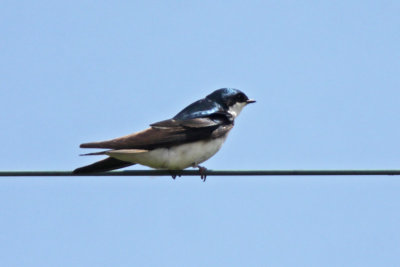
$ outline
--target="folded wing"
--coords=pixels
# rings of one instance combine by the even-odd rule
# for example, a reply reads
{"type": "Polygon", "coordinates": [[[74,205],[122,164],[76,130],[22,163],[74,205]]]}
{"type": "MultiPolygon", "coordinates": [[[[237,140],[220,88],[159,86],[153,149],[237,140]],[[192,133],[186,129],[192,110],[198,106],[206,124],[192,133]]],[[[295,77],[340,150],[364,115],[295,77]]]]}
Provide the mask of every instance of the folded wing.
{"type": "Polygon", "coordinates": [[[221,136],[228,132],[233,126],[233,124],[229,118],[218,114],[218,117],[197,118],[185,120],[180,120],[172,119],[159,122],[152,124],[151,127],[142,131],[107,141],[95,142],[81,144],[80,148],[92,148],[115,149],[144,149],[149,150],[161,147],[170,147],[179,144],[197,141],[201,139],[214,138],[221,136]]]}

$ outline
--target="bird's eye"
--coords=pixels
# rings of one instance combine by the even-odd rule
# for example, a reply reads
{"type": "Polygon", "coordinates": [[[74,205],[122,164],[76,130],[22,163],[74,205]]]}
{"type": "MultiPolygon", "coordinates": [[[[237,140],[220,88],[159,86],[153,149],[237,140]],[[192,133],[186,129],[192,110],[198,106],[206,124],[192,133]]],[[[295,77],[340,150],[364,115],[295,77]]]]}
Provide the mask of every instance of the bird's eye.
{"type": "Polygon", "coordinates": [[[237,102],[246,102],[248,99],[246,95],[242,93],[239,93],[236,97],[237,102]]]}

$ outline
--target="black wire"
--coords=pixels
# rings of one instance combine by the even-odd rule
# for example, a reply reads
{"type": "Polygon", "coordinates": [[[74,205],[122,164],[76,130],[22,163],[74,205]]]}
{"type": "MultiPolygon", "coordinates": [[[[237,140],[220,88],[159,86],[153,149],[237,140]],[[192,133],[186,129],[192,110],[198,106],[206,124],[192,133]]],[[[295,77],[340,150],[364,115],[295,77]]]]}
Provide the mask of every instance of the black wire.
{"type": "MultiPolygon", "coordinates": [[[[323,176],[337,176],[348,175],[352,176],[383,175],[400,175],[400,170],[206,170],[204,174],[208,176],[316,176],[314,175],[323,176]]],[[[99,173],[79,174],[75,174],[70,171],[0,171],[0,176],[6,177],[19,176],[23,177],[36,176],[169,176],[174,175],[181,176],[198,176],[200,175],[198,170],[185,170],[179,171],[157,170],[129,170],[125,171],[115,171],[99,173]]]]}

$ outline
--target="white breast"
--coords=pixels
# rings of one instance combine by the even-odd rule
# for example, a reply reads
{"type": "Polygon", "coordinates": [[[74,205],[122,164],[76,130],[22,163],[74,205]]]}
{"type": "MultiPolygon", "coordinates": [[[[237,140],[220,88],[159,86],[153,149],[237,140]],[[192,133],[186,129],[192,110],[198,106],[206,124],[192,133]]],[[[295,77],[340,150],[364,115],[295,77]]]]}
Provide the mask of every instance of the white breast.
{"type": "Polygon", "coordinates": [[[206,141],[198,141],[168,148],[160,148],[152,150],[141,150],[129,149],[108,151],[106,154],[112,157],[129,162],[136,163],[158,169],[181,170],[191,166],[196,166],[210,158],[220,149],[226,138],[226,136],[206,141]]]}

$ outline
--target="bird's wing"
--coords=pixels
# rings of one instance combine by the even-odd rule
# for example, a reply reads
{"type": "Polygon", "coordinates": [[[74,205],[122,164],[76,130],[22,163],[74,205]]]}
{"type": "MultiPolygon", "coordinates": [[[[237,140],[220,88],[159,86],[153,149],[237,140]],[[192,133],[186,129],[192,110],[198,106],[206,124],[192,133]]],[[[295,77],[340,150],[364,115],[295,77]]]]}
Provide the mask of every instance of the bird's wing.
{"type": "Polygon", "coordinates": [[[178,120],[172,119],[159,122],[152,124],[151,127],[142,131],[114,139],[105,141],[88,143],[81,144],[80,148],[93,148],[116,149],[144,149],[149,150],[161,147],[170,147],[179,144],[210,138],[215,138],[224,135],[233,127],[233,123],[228,119],[217,117],[208,117],[204,118],[198,118],[183,120],[178,120]]]}

